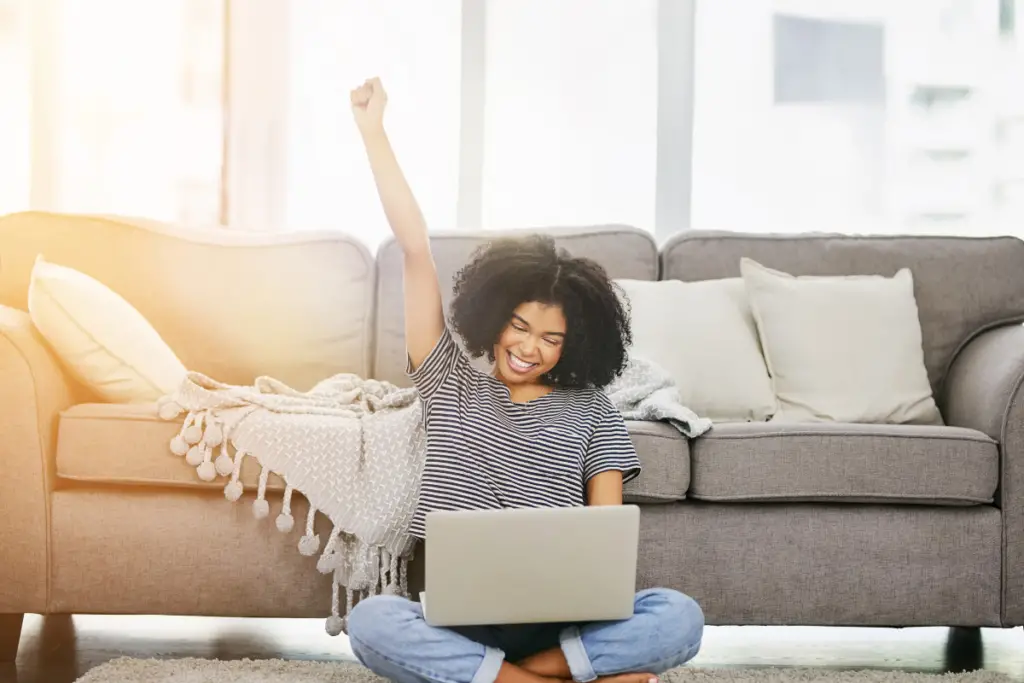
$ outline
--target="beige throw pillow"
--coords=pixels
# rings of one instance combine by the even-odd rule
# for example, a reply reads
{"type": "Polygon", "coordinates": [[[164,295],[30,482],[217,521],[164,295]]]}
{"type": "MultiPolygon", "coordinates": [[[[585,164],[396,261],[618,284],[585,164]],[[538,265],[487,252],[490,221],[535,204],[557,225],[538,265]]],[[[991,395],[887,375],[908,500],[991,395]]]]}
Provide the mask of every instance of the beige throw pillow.
{"type": "Polygon", "coordinates": [[[630,301],[634,343],[631,352],[663,367],[676,381],[684,404],[699,415],[718,422],[765,421],[775,412],[776,402],[762,354],[742,278],[693,282],[618,280],[630,301]]]}
{"type": "Polygon", "coordinates": [[[902,269],[893,276],[795,276],[768,268],[745,257],[740,265],[780,409],[772,420],[786,422],[827,421],[871,423],[906,423],[941,424],[941,417],[934,401],[924,362],[921,330],[910,269],[902,269]]]}
{"type": "Polygon", "coordinates": [[[96,280],[78,271],[47,262],[40,256],[34,265],[28,295],[29,313],[35,326],[70,373],[105,401],[116,403],[136,403],[151,402],[177,389],[186,374],[185,367],[144,317],[123,298],[96,280]]]}

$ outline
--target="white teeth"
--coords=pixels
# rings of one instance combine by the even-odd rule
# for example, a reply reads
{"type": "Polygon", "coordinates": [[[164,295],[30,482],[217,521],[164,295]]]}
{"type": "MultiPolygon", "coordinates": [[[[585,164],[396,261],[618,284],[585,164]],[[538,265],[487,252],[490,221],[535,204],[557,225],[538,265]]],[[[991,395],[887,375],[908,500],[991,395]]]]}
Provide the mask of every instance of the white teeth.
{"type": "Polygon", "coordinates": [[[535,363],[528,363],[520,359],[513,354],[509,353],[510,364],[518,369],[525,370],[529,369],[535,366],[535,363]]]}

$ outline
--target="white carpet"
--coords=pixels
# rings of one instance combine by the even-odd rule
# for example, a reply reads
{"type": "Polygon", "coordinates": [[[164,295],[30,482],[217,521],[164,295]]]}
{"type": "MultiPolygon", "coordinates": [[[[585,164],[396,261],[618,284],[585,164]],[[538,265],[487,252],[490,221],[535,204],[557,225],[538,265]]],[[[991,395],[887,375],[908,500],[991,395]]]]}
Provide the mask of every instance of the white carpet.
{"type": "MultiPolygon", "coordinates": [[[[383,683],[381,679],[357,664],[344,662],[324,662],[265,660],[222,661],[194,659],[162,660],[122,658],[94,668],[75,683],[371,683],[383,683]]],[[[705,669],[682,667],[662,675],[660,680],[671,683],[1009,683],[1013,680],[1004,675],[988,671],[943,675],[871,670],[851,671],[787,668],[755,669],[705,669]]]]}

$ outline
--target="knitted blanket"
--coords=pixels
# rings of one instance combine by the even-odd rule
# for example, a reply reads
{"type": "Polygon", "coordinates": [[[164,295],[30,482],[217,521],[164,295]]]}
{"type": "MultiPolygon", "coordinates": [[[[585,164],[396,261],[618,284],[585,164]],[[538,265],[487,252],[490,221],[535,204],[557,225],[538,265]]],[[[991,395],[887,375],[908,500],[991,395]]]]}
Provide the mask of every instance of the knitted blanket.
{"type": "MultiPolygon", "coordinates": [[[[170,442],[171,453],[183,457],[205,482],[227,477],[224,495],[232,503],[242,497],[241,466],[246,457],[254,458],[262,467],[252,511],[258,519],[271,514],[265,491],[271,473],[285,481],[282,505],[275,526],[284,534],[292,531],[291,499],[296,491],[309,501],[309,510],[297,549],[305,556],[320,555],[316,566],[321,573],[332,574],[332,609],[325,628],[332,636],[342,632],[355,598],[381,593],[407,596],[407,566],[416,542],[408,533],[416,502],[426,447],[421,408],[415,389],[402,389],[388,383],[342,374],[326,379],[307,392],[299,392],[272,378],[261,377],[251,386],[225,385],[197,372],[189,372],[178,391],[160,401],[160,417],[171,421],[185,414],[181,430],[170,442]],[[313,525],[318,511],[334,525],[323,548],[313,525]],[[344,611],[341,604],[342,590],[346,596],[344,611]]],[[[657,365],[635,357],[606,393],[627,420],[665,420],[691,439],[705,433],[712,423],[683,406],[672,379],[657,365]]]]}
{"type": "Polygon", "coordinates": [[[646,421],[664,421],[673,426],[689,439],[701,436],[713,426],[711,420],[699,416],[683,404],[678,388],[671,376],[659,364],[636,355],[631,355],[624,372],[604,390],[625,420],[646,421]]]}
{"type": "Polygon", "coordinates": [[[201,480],[214,481],[218,476],[228,478],[224,491],[227,500],[237,502],[244,490],[239,475],[244,458],[253,457],[262,466],[252,513],[259,519],[271,513],[265,495],[269,475],[274,474],[284,480],[283,503],[275,526],[283,533],[292,531],[291,498],[296,491],[310,502],[304,533],[297,543],[300,554],[311,556],[320,553],[316,568],[323,574],[333,574],[332,610],[325,627],[330,635],[340,634],[355,597],[381,593],[406,595],[407,564],[416,545],[408,532],[415,506],[426,443],[417,391],[345,373],[326,379],[307,392],[299,392],[274,379],[261,377],[251,386],[227,386],[197,372],[189,372],[178,391],[160,401],[160,417],[171,421],[186,413],[180,433],[171,440],[170,450],[196,469],[201,480]],[[334,526],[321,550],[321,538],[314,533],[314,519],[319,510],[334,526]],[[347,599],[343,614],[340,595],[344,589],[347,599]]]}

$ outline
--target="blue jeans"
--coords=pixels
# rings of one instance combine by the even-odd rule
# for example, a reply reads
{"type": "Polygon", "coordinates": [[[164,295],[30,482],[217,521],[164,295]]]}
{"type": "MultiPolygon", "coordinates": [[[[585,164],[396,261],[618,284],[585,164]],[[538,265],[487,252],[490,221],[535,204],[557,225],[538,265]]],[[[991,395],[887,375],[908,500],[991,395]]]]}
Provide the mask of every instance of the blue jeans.
{"type": "Polygon", "coordinates": [[[457,628],[438,628],[426,624],[419,603],[392,596],[376,596],[360,602],[348,617],[348,633],[352,649],[361,663],[379,675],[400,683],[493,683],[504,660],[515,663],[531,655],[560,646],[568,663],[574,680],[586,683],[598,677],[622,673],[661,673],[693,658],[700,648],[704,622],[702,610],[692,598],[672,590],[652,589],[636,594],[634,616],[626,620],[578,625],[550,624],[457,628]]]}

